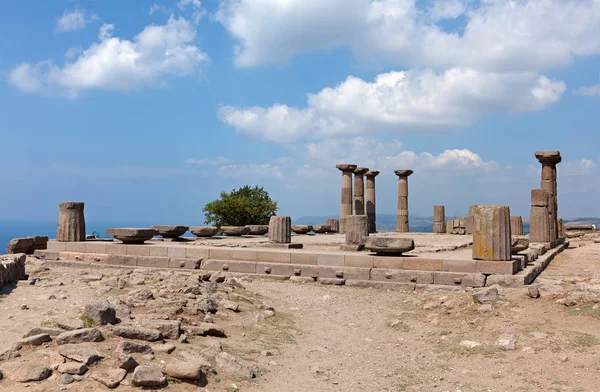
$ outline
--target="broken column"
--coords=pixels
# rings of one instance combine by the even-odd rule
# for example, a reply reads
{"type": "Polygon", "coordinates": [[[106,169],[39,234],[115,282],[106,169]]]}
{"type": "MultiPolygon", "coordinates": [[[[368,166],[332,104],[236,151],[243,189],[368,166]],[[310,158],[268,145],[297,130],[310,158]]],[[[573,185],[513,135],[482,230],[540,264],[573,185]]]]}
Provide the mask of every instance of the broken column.
{"type": "Polygon", "coordinates": [[[565,236],[564,228],[563,219],[558,219],[557,221],[557,225],[558,237],[560,238],[564,238],[565,236]]]}
{"type": "Polygon", "coordinates": [[[288,216],[271,216],[269,223],[269,229],[268,233],[269,237],[269,242],[274,243],[287,244],[291,243],[291,218],[288,216]]]}
{"type": "Polygon", "coordinates": [[[522,217],[520,216],[512,216],[510,217],[511,221],[511,231],[512,235],[522,235],[524,234],[523,230],[523,226],[522,217]]]}
{"type": "Polygon", "coordinates": [[[433,233],[442,234],[446,232],[445,211],[445,207],[443,206],[434,206],[433,219],[433,233]]]}
{"type": "Polygon", "coordinates": [[[325,226],[329,226],[330,228],[330,232],[336,233],[339,232],[339,220],[334,218],[327,218],[325,222],[325,226]]]}
{"type": "Polygon", "coordinates": [[[369,233],[376,233],[376,207],[375,184],[375,177],[381,172],[377,171],[371,170],[365,173],[366,179],[366,212],[368,217],[369,227],[369,233]]]}
{"type": "Polygon", "coordinates": [[[369,235],[368,226],[368,217],[365,215],[353,215],[346,217],[346,245],[341,247],[342,250],[349,251],[351,250],[356,251],[362,250],[364,247],[364,243],[366,239],[369,235]]]}
{"type": "Polygon", "coordinates": [[[507,261],[511,260],[511,239],[510,216],[510,210],[508,206],[472,206],[471,212],[473,217],[473,243],[472,258],[478,260],[501,261],[507,261]]]}
{"type": "Polygon", "coordinates": [[[548,201],[549,226],[550,236],[550,243],[558,238],[558,232],[557,213],[558,209],[557,202],[557,184],[556,165],[561,162],[562,159],[559,151],[539,151],[534,154],[538,160],[542,165],[541,187],[539,188],[546,190],[549,196],[548,201]]]}
{"type": "Polygon", "coordinates": [[[398,184],[398,195],[397,218],[397,223],[396,232],[409,232],[408,209],[408,177],[414,172],[411,170],[394,170],[395,174],[399,177],[398,184]]]}
{"type": "Polygon", "coordinates": [[[531,192],[531,202],[530,225],[530,242],[537,243],[548,243],[552,241],[548,208],[549,204],[549,193],[544,189],[533,189],[531,192]]]}
{"type": "Polygon", "coordinates": [[[84,202],[59,202],[59,216],[57,230],[56,240],[60,242],[77,242],[86,240],[86,233],[84,211],[84,202]]]}
{"type": "Polygon", "coordinates": [[[353,215],[365,215],[365,203],[364,192],[365,194],[364,174],[368,172],[369,168],[356,168],[354,171],[354,198],[353,215]]]}
{"type": "Polygon", "coordinates": [[[340,212],[340,222],[339,233],[345,233],[345,218],[352,215],[352,204],[353,199],[352,184],[352,175],[357,166],[352,164],[339,164],[335,167],[341,171],[342,171],[341,205],[340,212]]]}

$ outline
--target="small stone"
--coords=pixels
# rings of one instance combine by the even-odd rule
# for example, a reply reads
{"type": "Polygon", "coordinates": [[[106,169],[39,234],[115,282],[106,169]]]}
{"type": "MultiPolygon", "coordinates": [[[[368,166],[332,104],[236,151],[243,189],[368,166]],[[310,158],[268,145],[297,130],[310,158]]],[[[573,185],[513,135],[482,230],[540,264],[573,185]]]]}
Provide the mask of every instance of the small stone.
{"type": "Polygon", "coordinates": [[[64,330],[69,331],[81,329],[83,329],[85,326],[82,320],[78,319],[64,319],[62,320],[58,320],[55,322],[57,327],[64,330]]]}
{"type": "Polygon", "coordinates": [[[155,341],[162,340],[163,337],[160,331],[153,329],[137,327],[123,326],[116,326],[112,328],[112,332],[114,335],[128,339],[132,339],[150,341],[155,341]]]}
{"type": "Polygon", "coordinates": [[[529,286],[528,289],[528,293],[529,297],[534,298],[539,298],[540,296],[539,286],[529,286]]]}
{"type": "Polygon", "coordinates": [[[530,347],[524,347],[521,351],[528,354],[533,354],[535,353],[535,349],[534,349],[530,347]]]}
{"type": "Polygon", "coordinates": [[[545,333],[539,332],[532,332],[531,335],[534,339],[544,339],[548,337],[549,336],[545,333]]]}
{"type": "Polygon", "coordinates": [[[502,349],[506,351],[515,349],[516,339],[514,334],[502,334],[499,338],[497,342],[497,345],[502,349]]]}
{"type": "Polygon", "coordinates": [[[118,344],[116,349],[116,353],[120,355],[121,354],[130,354],[134,353],[145,354],[153,354],[153,350],[149,345],[143,344],[127,341],[123,341],[118,344]]]}
{"type": "Polygon", "coordinates": [[[480,313],[488,313],[492,312],[492,306],[489,304],[486,304],[479,306],[477,310],[480,313]]]}
{"type": "Polygon", "coordinates": [[[21,310],[29,310],[29,308],[27,304],[22,304],[21,306],[21,310]]]}
{"type": "Polygon", "coordinates": [[[188,343],[188,339],[186,335],[185,334],[181,334],[179,338],[178,339],[179,342],[182,343],[188,343]]]}
{"type": "Polygon", "coordinates": [[[203,373],[200,365],[186,361],[187,362],[180,361],[176,362],[170,363],[165,366],[165,374],[172,377],[180,379],[191,380],[197,380],[203,377],[203,373]]]}
{"type": "Polygon", "coordinates": [[[176,348],[176,346],[172,344],[168,343],[164,343],[166,344],[161,344],[152,346],[152,350],[155,352],[161,353],[165,353],[169,354],[173,352],[176,348]]]}
{"type": "Polygon", "coordinates": [[[21,344],[17,342],[9,346],[4,347],[0,348],[0,362],[7,361],[21,357],[21,355],[18,351],[22,348],[21,344]]]}
{"type": "Polygon", "coordinates": [[[197,310],[205,314],[209,314],[209,313],[213,314],[217,312],[218,308],[218,304],[214,299],[210,298],[204,298],[197,306],[197,310]]]}
{"type": "Polygon", "coordinates": [[[229,300],[224,300],[220,302],[220,306],[226,309],[230,310],[234,312],[238,312],[239,310],[239,304],[229,300]]]}
{"type": "Polygon", "coordinates": [[[225,352],[220,352],[216,357],[216,365],[218,369],[235,377],[246,379],[250,379],[254,378],[254,373],[251,368],[243,363],[237,358],[225,352]]]}
{"type": "Polygon", "coordinates": [[[59,347],[59,354],[64,357],[69,359],[89,365],[105,357],[97,351],[94,347],[88,345],[80,344],[66,344],[59,347]]]}
{"type": "Polygon", "coordinates": [[[157,386],[162,386],[166,384],[166,379],[161,371],[158,367],[154,366],[147,366],[141,365],[136,367],[133,373],[132,384],[139,387],[142,386],[148,386],[152,387],[157,386]]]}
{"type": "Polygon", "coordinates": [[[567,362],[570,358],[566,355],[564,354],[560,356],[559,359],[562,362],[567,362]]]}
{"type": "Polygon", "coordinates": [[[52,340],[48,334],[44,333],[36,335],[34,335],[20,340],[19,343],[23,345],[36,346],[42,345],[44,343],[52,341],[52,340]]]}
{"type": "Polygon", "coordinates": [[[57,369],[59,373],[63,374],[66,373],[72,375],[81,375],[85,373],[88,369],[86,365],[82,363],[76,362],[65,362],[67,363],[60,364],[57,369]]]}
{"type": "Polygon", "coordinates": [[[23,338],[27,338],[36,335],[42,334],[46,334],[50,336],[57,336],[63,332],[65,332],[63,330],[56,328],[37,327],[32,329],[29,332],[23,336],[23,338]]]}
{"type": "Polygon", "coordinates": [[[476,303],[485,304],[496,300],[499,296],[499,292],[497,286],[493,286],[489,287],[477,291],[472,294],[473,299],[476,303]]]}
{"type": "Polygon", "coordinates": [[[111,369],[107,370],[96,371],[89,376],[95,380],[99,382],[109,388],[116,388],[125,377],[128,372],[124,369],[111,369]]]}
{"type": "Polygon", "coordinates": [[[165,339],[178,339],[180,332],[181,322],[177,320],[153,320],[145,324],[150,328],[152,328],[159,331],[165,339]]]}
{"type": "Polygon", "coordinates": [[[100,342],[104,340],[104,338],[100,330],[95,328],[83,328],[85,329],[80,329],[61,333],[61,334],[57,336],[56,341],[58,345],[67,344],[73,344],[87,342],[100,342]]]}
{"type": "Polygon", "coordinates": [[[75,381],[72,375],[70,374],[65,373],[60,376],[60,383],[64,385],[67,385],[72,383],[75,381]]]}
{"type": "Polygon", "coordinates": [[[113,324],[117,324],[116,313],[115,308],[110,305],[107,300],[98,300],[90,302],[86,305],[84,311],[83,315],[94,321],[97,325],[113,324]]]}
{"type": "Polygon", "coordinates": [[[186,332],[192,335],[222,337],[226,337],[225,331],[221,328],[216,327],[214,324],[204,323],[200,323],[200,326],[190,326],[186,328],[186,332]]]}
{"type": "Polygon", "coordinates": [[[214,321],[213,317],[209,314],[206,314],[203,319],[204,322],[209,323],[213,323],[214,321]]]}
{"type": "Polygon", "coordinates": [[[477,348],[475,347],[481,346],[481,343],[474,341],[464,340],[459,343],[459,346],[470,349],[477,348]]]}
{"type": "Polygon", "coordinates": [[[266,318],[274,317],[275,316],[275,312],[272,310],[265,310],[263,313],[266,318]]]}
{"type": "Polygon", "coordinates": [[[130,370],[133,369],[139,365],[138,363],[132,356],[124,354],[120,354],[118,358],[118,363],[119,367],[126,370],[130,370]]]}

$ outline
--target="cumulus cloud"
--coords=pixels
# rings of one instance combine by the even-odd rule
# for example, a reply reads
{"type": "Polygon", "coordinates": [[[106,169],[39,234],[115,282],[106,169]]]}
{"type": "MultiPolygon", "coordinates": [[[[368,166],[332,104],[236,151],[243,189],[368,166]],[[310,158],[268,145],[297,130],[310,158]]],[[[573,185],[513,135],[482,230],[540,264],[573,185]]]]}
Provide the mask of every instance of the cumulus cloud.
{"type": "Polygon", "coordinates": [[[599,97],[600,95],[600,83],[595,85],[587,86],[582,87],[575,90],[575,94],[583,96],[592,97],[599,97]]]}
{"type": "Polygon", "coordinates": [[[390,62],[400,66],[432,67],[441,69],[466,66],[495,71],[537,71],[570,64],[575,57],[600,54],[600,40],[594,38],[600,36],[600,3],[596,0],[567,1],[563,0],[488,0],[482,1],[438,0],[425,9],[421,3],[414,0],[222,0],[216,18],[238,42],[235,52],[237,66],[248,67],[272,63],[285,63],[298,54],[326,50],[342,46],[351,48],[356,55],[371,60],[390,62]],[[436,22],[441,19],[452,19],[462,17],[466,20],[461,33],[444,31],[436,22]]]}
{"type": "Polygon", "coordinates": [[[60,33],[65,32],[72,32],[84,29],[89,23],[98,19],[98,17],[94,14],[89,14],[84,10],[73,10],[71,11],[65,10],[62,15],[58,20],[55,29],[55,31],[60,33]]]}
{"type": "Polygon", "coordinates": [[[514,113],[543,110],[558,101],[566,89],[565,84],[531,72],[509,73],[485,72],[470,68],[454,68],[439,74],[431,70],[413,70],[379,74],[372,83],[352,76],[333,88],[326,88],[315,94],[309,94],[307,107],[299,108],[278,104],[266,108],[262,107],[243,108],[228,106],[220,107],[218,118],[241,133],[276,142],[291,142],[305,137],[320,138],[342,135],[354,135],[367,131],[383,131],[404,132],[419,129],[434,129],[471,124],[487,113],[514,113]]]}
{"type": "Polygon", "coordinates": [[[198,72],[201,65],[208,61],[208,55],[195,45],[196,29],[186,18],[171,16],[165,25],[148,25],[131,40],[124,39],[113,36],[114,26],[107,23],[100,28],[98,40],[72,61],[66,63],[61,67],[50,61],[44,61],[34,64],[22,63],[10,71],[9,82],[25,92],[42,93],[53,93],[57,91],[75,98],[82,90],[95,89],[126,91],[148,87],[158,87],[165,83],[164,78],[168,76],[182,77],[192,75],[198,72]]]}

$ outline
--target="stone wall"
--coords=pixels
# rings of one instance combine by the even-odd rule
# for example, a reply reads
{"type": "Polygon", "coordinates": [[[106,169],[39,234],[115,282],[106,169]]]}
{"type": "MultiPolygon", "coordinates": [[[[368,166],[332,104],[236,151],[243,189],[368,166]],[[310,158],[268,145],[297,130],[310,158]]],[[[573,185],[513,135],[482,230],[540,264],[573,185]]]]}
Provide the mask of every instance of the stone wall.
{"type": "Polygon", "coordinates": [[[0,288],[4,287],[6,284],[20,280],[25,278],[25,268],[26,254],[19,254],[17,255],[6,255],[0,256],[0,288]]]}
{"type": "Polygon", "coordinates": [[[18,238],[12,239],[7,246],[6,250],[6,254],[17,254],[21,253],[28,254],[33,254],[35,250],[43,250],[47,249],[48,237],[44,236],[30,236],[32,237],[18,238]]]}

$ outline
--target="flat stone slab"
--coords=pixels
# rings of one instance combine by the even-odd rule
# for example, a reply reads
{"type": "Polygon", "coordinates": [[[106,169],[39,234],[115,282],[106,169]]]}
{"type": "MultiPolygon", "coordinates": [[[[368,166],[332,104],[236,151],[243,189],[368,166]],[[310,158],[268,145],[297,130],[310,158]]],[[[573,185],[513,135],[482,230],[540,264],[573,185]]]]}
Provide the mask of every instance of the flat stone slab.
{"type": "Polygon", "coordinates": [[[323,225],[313,225],[312,228],[313,228],[313,232],[318,233],[327,233],[332,231],[331,228],[331,226],[323,225]]]}
{"type": "Polygon", "coordinates": [[[226,236],[240,236],[245,235],[250,233],[250,228],[241,226],[223,226],[220,228],[226,236]]]}
{"type": "Polygon", "coordinates": [[[174,239],[180,237],[188,231],[189,227],[185,226],[152,225],[152,229],[158,231],[158,234],[164,238],[170,238],[174,239]]]}
{"type": "Polygon", "coordinates": [[[269,227],[269,225],[246,225],[245,227],[249,228],[250,230],[251,231],[247,234],[254,235],[264,235],[268,233],[269,227]]]}
{"type": "Polygon", "coordinates": [[[594,224],[576,224],[570,223],[564,225],[565,230],[582,231],[591,231],[596,229],[594,224]]]}
{"type": "Polygon", "coordinates": [[[217,227],[213,226],[194,226],[189,228],[189,231],[193,234],[198,237],[211,237],[215,235],[216,235],[219,230],[217,227]]]}
{"type": "Polygon", "coordinates": [[[388,255],[400,255],[405,252],[408,252],[414,249],[415,247],[413,239],[407,238],[386,238],[368,237],[365,241],[365,248],[372,252],[376,252],[377,254],[388,255]]]}
{"type": "Polygon", "coordinates": [[[279,249],[303,249],[303,244],[299,243],[269,243],[261,246],[262,247],[272,248],[279,249]]]}
{"type": "Polygon", "coordinates": [[[142,228],[106,228],[106,236],[112,236],[126,244],[142,244],[146,241],[157,235],[158,235],[158,231],[154,229],[142,228]]]}
{"type": "Polygon", "coordinates": [[[530,241],[528,236],[520,235],[515,235],[511,236],[511,250],[512,254],[515,254],[519,252],[523,251],[529,248],[529,245],[530,241]]]}
{"type": "Polygon", "coordinates": [[[313,230],[313,226],[309,225],[292,225],[291,227],[292,231],[296,234],[306,234],[311,231],[313,230]]]}

